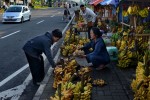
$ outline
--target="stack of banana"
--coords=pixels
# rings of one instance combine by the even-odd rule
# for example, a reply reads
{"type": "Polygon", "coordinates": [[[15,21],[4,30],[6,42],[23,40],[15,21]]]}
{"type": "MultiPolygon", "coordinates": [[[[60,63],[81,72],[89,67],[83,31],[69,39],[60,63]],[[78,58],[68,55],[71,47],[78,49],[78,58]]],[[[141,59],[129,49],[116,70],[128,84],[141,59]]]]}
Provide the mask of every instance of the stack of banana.
{"type": "Polygon", "coordinates": [[[140,15],[142,17],[147,17],[149,12],[148,13],[148,8],[146,7],[142,9],[140,9],[138,5],[134,4],[134,5],[129,6],[126,12],[126,10],[123,10],[122,14],[124,17],[130,15],[140,15]]]}
{"type": "Polygon", "coordinates": [[[73,56],[79,56],[84,55],[84,51],[83,50],[79,50],[77,48],[73,54],[73,56]]]}
{"type": "Polygon", "coordinates": [[[60,100],[61,97],[61,100],[90,100],[91,98],[91,94],[90,96],[92,87],[91,83],[87,83],[83,88],[84,88],[83,92],[81,92],[81,88],[82,88],[81,82],[76,82],[78,83],[74,84],[71,82],[67,82],[65,83],[61,83],[61,96],[59,96],[58,89],[58,87],[53,98],[51,95],[50,100],[60,100]]]}
{"type": "Polygon", "coordinates": [[[135,46],[135,42],[134,39],[129,39],[128,34],[128,32],[124,32],[123,35],[123,36],[120,40],[119,38],[117,42],[116,40],[116,46],[117,46],[119,50],[118,59],[118,66],[122,68],[125,68],[131,66],[129,65],[134,65],[136,60],[132,60],[132,59],[136,59],[137,57],[136,52],[132,51],[133,50],[135,46]]]}
{"type": "Polygon", "coordinates": [[[69,30],[66,32],[66,34],[64,39],[64,43],[61,47],[61,51],[60,51],[62,56],[67,57],[67,56],[71,56],[75,50],[79,47],[84,47],[82,46],[90,41],[90,40],[86,38],[80,38],[78,34],[73,33],[71,34],[69,30]]]}
{"type": "Polygon", "coordinates": [[[78,72],[79,76],[81,76],[87,73],[90,73],[92,71],[91,68],[87,67],[82,67],[78,72]]]}
{"type": "Polygon", "coordinates": [[[67,83],[61,83],[61,87],[60,91],[62,92],[58,93],[59,90],[58,87],[55,93],[54,97],[52,97],[51,95],[50,100],[71,100],[73,96],[73,89],[75,88],[75,84],[74,84],[70,82],[65,82],[67,83]]]}
{"type": "Polygon", "coordinates": [[[64,66],[59,66],[54,69],[54,78],[53,87],[56,88],[57,88],[58,84],[60,83],[64,83],[70,80],[72,75],[75,73],[76,73],[76,69],[77,65],[76,67],[76,61],[75,60],[71,60],[71,61],[67,63],[65,61],[64,66]]]}
{"type": "Polygon", "coordinates": [[[123,10],[122,14],[124,17],[128,16],[128,12],[125,10],[123,10]]]}
{"type": "Polygon", "coordinates": [[[138,62],[138,65],[136,71],[136,79],[133,79],[132,84],[131,82],[131,86],[134,92],[135,92],[134,99],[135,100],[150,100],[150,67],[149,63],[150,57],[150,51],[146,51],[144,56],[143,58],[143,62],[138,62]]]}
{"type": "Polygon", "coordinates": [[[135,30],[135,33],[138,34],[142,34],[144,30],[144,26],[142,25],[138,26],[137,26],[135,30]]]}
{"type": "Polygon", "coordinates": [[[73,91],[74,95],[73,93],[74,97],[73,100],[80,100],[81,92],[81,81],[79,82],[77,82],[73,91]]]}
{"type": "MultiPolygon", "coordinates": [[[[142,57],[144,56],[144,51],[147,50],[148,46],[148,43],[144,40],[145,39],[141,37],[143,36],[139,37],[141,36],[137,37],[132,35],[130,35],[131,30],[127,29],[129,30],[125,31],[121,32],[121,31],[114,34],[111,40],[113,45],[115,45],[118,49],[119,50],[118,57],[118,66],[122,68],[125,68],[131,66],[137,66],[138,61],[142,61],[142,57]]],[[[135,31],[138,33],[136,34],[142,34],[143,28],[143,26],[138,26],[135,31]]]]}
{"type": "Polygon", "coordinates": [[[142,17],[147,17],[149,13],[148,8],[145,8],[139,11],[139,15],[142,17]]]}
{"type": "Polygon", "coordinates": [[[128,7],[127,12],[129,15],[137,15],[139,10],[139,6],[137,5],[132,5],[128,7]]]}
{"type": "Polygon", "coordinates": [[[93,80],[93,85],[98,86],[102,86],[106,85],[106,82],[102,79],[95,79],[97,80],[93,80]]]}
{"type": "Polygon", "coordinates": [[[91,94],[90,96],[92,87],[91,83],[87,83],[85,87],[84,85],[84,90],[81,94],[81,85],[82,87],[81,82],[77,82],[77,83],[73,91],[74,91],[74,96],[73,100],[90,100],[91,98],[91,94]]]}
{"type": "Polygon", "coordinates": [[[80,100],[90,100],[91,98],[91,94],[92,84],[91,83],[87,83],[87,84],[84,88],[84,92],[82,93],[81,94],[80,100]]]}

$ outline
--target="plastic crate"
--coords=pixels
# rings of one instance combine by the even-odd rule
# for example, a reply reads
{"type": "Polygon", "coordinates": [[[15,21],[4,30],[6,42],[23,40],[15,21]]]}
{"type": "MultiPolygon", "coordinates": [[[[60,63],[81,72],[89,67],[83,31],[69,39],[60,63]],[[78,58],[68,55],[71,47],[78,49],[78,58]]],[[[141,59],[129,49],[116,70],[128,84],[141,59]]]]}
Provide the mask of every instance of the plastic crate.
{"type": "Polygon", "coordinates": [[[112,61],[117,61],[118,59],[118,51],[117,47],[113,46],[108,46],[106,47],[110,57],[111,62],[112,61]]]}

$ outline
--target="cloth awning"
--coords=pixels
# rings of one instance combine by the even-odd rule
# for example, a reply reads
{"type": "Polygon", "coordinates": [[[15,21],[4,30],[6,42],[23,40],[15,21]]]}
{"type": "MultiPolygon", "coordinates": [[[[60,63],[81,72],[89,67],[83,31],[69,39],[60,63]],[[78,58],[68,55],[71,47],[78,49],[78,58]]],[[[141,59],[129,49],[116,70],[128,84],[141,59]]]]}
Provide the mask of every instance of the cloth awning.
{"type": "Polygon", "coordinates": [[[105,0],[94,0],[89,3],[90,4],[96,6],[98,4],[104,1],[105,0]]]}
{"type": "Polygon", "coordinates": [[[107,5],[111,4],[116,6],[119,2],[119,0],[105,0],[99,4],[103,5],[107,5]]]}

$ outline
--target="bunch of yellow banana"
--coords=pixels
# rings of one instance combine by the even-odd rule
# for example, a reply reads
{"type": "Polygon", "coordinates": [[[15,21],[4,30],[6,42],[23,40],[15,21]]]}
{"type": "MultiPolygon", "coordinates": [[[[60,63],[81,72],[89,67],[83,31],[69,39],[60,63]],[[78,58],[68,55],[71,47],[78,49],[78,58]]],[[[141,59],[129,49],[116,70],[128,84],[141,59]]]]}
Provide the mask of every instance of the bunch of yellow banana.
{"type": "Polygon", "coordinates": [[[64,42],[67,42],[70,36],[70,32],[71,31],[67,30],[65,35],[64,42]]]}
{"type": "Polygon", "coordinates": [[[90,100],[91,98],[91,87],[89,87],[88,85],[83,88],[85,89],[83,93],[81,93],[81,95],[80,100],[90,100]]]}
{"type": "Polygon", "coordinates": [[[148,10],[148,8],[145,8],[139,11],[139,15],[142,17],[147,17],[149,13],[148,10]]]}
{"type": "Polygon", "coordinates": [[[62,75],[61,74],[63,71],[62,67],[56,67],[54,70],[54,77],[53,88],[57,88],[57,85],[62,82],[62,75]]]}
{"type": "Polygon", "coordinates": [[[58,91],[59,90],[56,91],[54,97],[52,97],[51,95],[50,100],[72,100],[70,99],[74,96],[73,95],[72,89],[69,89],[65,90],[61,90],[61,97],[59,96],[58,91]]]}
{"type": "Polygon", "coordinates": [[[61,83],[62,83],[62,76],[60,75],[55,76],[57,75],[55,75],[53,84],[53,88],[57,88],[58,84],[61,83]]]}
{"type": "Polygon", "coordinates": [[[124,10],[123,10],[122,14],[124,17],[128,16],[128,12],[124,10]]]}
{"type": "Polygon", "coordinates": [[[69,90],[64,90],[63,89],[62,94],[64,98],[64,100],[71,100],[71,99],[73,95],[73,93],[72,89],[67,89],[69,90]]]}
{"type": "Polygon", "coordinates": [[[75,66],[77,63],[75,59],[71,60],[68,64],[70,66],[75,66]]]}
{"type": "Polygon", "coordinates": [[[137,89],[134,95],[134,100],[150,100],[150,76],[148,77],[146,77],[141,83],[139,87],[139,89],[137,89]]]}
{"type": "Polygon", "coordinates": [[[138,65],[136,69],[136,79],[133,80],[131,84],[132,90],[135,92],[139,83],[147,77],[143,74],[144,72],[144,64],[142,62],[138,62],[138,65]]]}
{"type": "MultiPolygon", "coordinates": [[[[53,97],[51,95],[50,100],[60,100],[59,96],[57,95],[53,97]]],[[[62,100],[63,100],[63,99],[62,98],[62,100]]]]}
{"type": "Polygon", "coordinates": [[[68,82],[71,78],[71,72],[69,73],[64,73],[64,77],[62,79],[62,83],[68,82]]]}
{"type": "Polygon", "coordinates": [[[63,68],[61,67],[56,67],[54,70],[54,74],[57,75],[58,75],[63,72],[63,68]]]}
{"type": "Polygon", "coordinates": [[[68,63],[67,63],[64,69],[64,72],[67,73],[71,73],[71,75],[74,73],[76,73],[76,66],[77,68],[76,64],[77,64],[75,60],[72,60],[68,63]]]}
{"type": "Polygon", "coordinates": [[[90,42],[90,40],[86,38],[80,38],[79,43],[78,41],[78,45],[83,45],[89,42],[90,42]]]}
{"type": "MultiPolygon", "coordinates": [[[[118,49],[121,45],[121,40],[119,38],[116,42],[116,46],[118,49]]],[[[114,44],[115,44],[115,43],[114,42],[114,44]]]]}
{"type": "Polygon", "coordinates": [[[138,34],[142,34],[144,30],[144,26],[142,25],[138,26],[137,26],[135,30],[135,33],[138,34]]]}
{"type": "Polygon", "coordinates": [[[119,50],[120,51],[124,50],[125,49],[127,45],[127,41],[123,40],[122,39],[121,44],[119,50]]]}
{"type": "Polygon", "coordinates": [[[81,90],[81,81],[77,82],[73,91],[74,96],[73,100],[80,100],[81,90]]]}
{"type": "Polygon", "coordinates": [[[93,81],[93,85],[102,86],[106,85],[106,82],[102,79],[97,79],[93,81]]]}
{"type": "Polygon", "coordinates": [[[65,57],[68,56],[72,55],[72,54],[76,49],[76,45],[72,44],[64,46],[61,47],[61,51],[60,51],[63,57],[64,55],[65,57]]]}
{"type": "Polygon", "coordinates": [[[91,72],[91,68],[87,67],[82,67],[78,72],[79,76],[81,76],[85,74],[86,73],[90,73],[91,72]]]}
{"type": "Polygon", "coordinates": [[[79,50],[77,48],[73,54],[73,56],[79,56],[84,55],[84,51],[83,50],[79,50]]]}
{"type": "Polygon", "coordinates": [[[62,91],[65,90],[69,90],[67,89],[73,90],[74,89],[76,85],[71,82],[64,82],[66,83],[62,83],[61,85],[61,89],[62,91]]]}
{"type": "Polygon", "coordinates": [[[128,7],[127,13],[130,15],[134,15],[138,14],[139,8],[139,6],[137,5],[132,5],[128,7]]]}
{"type": "Polygon", "coordinates": [[[119,51],[118,58],[118,65],[116,66],[123,68],[129,67],[129,65],[135,65],[135,61],[132,60],[132,58],[136,58],[137,57],[136,52],[131,52],[131,51],[126,49],[126,50],[119,51]]]}

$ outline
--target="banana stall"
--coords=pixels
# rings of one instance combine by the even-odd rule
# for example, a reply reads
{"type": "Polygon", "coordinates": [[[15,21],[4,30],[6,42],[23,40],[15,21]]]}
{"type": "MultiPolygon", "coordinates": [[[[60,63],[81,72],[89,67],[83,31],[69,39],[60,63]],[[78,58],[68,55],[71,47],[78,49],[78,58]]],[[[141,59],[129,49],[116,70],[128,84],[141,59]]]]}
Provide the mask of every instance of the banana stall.
{"type": "Polygon", "coordinates": [[[118,17],[118,22],[119,22],[118,26],[114,28],[114,33],[112,37],[112,45],[114,45],[118,48],[119,52],[118,57],[118,67],[123,68],[133,67],[136,68],[135,71],[135,79],[131,82],[131,86],[134,93],[134,100],[150,100],[150,1],[148,0],[123,0],[125,1],[121,1],[117,9],[118,17]]]}

